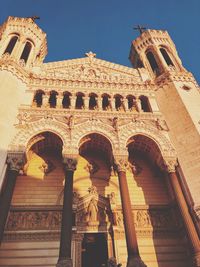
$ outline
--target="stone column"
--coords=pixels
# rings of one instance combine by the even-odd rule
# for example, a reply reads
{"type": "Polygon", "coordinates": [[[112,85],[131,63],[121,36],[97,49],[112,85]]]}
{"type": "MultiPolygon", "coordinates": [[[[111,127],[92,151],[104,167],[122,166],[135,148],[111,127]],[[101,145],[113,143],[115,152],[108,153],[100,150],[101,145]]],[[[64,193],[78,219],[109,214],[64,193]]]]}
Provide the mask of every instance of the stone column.
{"type": "Polygon", "coordinates": [[[3,235],[6,222],[9,211],[15,185],[17,176],[18,176],[19,172],[22,168],[24,163],[24,153],[22,152],[12,152],[14,153],[9,153],[7,159],[8,168],[7,172],[6,179],[5,187],[4,187],[0,196],[0,244],[2,241],[3,235]]]}
{"type": "Polygon", "coordinates": [[[76,107],[76,99],[77,97],[74,93],[71,97],[70,95],[70,107],[73,109],[77,108],[76,107]]]}
{"type": "Polygon", "coordinates": [[[49,106],[49,94],[50,93],[46,92],[45,93],[42,97],[42,107],[48,108],[49,106]]]}
{"type": "Polygon", "coordinates": [[[85,95],[83,98],[84,104],[84,109],[89,109],[89,102],[90,98],[89,95],[85,95]]]}
{"type": "Polygon", "coordinates": [[[65,177],[64,194],[63,203],[62,218],[61,229],[60,242],[59,257],[58,262],[56,266],[59,267],[72,267],[71,251],[72,229],[72,211],[73,189],[73,179],[74,171],[76,170],[77,160],[75,157],[68,156],[64,156],[63,163],[64,163],[65,173],[65,177]]]}
{"type": "Polygon", "coordinates": [[[57,96],[57,102],[56,100],[57,103],[56,104],[57,108],[62,108],[63,106],[62,107],[63,96],[60,92],[57,96]]]}
{"type": "Polygon", "coordinates": [[[121,199],[123,216],[124,222],[125,232],[127,247],[128,252],[127,267],[146,267],[141,258],[139,252],[137,240],[136,233],[131,205],[131,204],[128,187],[126,177],[126,170],[129,165],[128,160],[123,158],[117,158],[119,159],[115,159],[115,164],[118,175],[119,182],[119,186],[121,199]]]}
{"type": "Polygon", "coordinates": [[[111,103],[111,107],[112,111],[115,111],[116,110],[115,105],[115,97],[113,96],[111,96],[110,103],[111,103]]]}
{"type": "Polygon", "coordinates": [[[138,112],[142,112],[142,108],[141,101],[139,97],[136,97],[136,108],[138,112]]]}
{"type": "Polygon", "coordinates": [[[129,111],[128,100],[128,98],[124,97],[123,102],[125,110],[125,111],[129,111]]]}
{"type": "Polygon", "coordinates": [[[169,174],[171,184],[173,188],[176,199],[183,218],[188,235],[191,245],[193,253],[193,258],[194,266],[199,267],[200,267],[200,242],[197,231],[194,224],[191,216],[189,212],[187,204],[184,196],[177,176],[176,173],[175,166],[176,168],[176,163],[172,162],[168,162],[167,165],[167,170],[169,174]]]}

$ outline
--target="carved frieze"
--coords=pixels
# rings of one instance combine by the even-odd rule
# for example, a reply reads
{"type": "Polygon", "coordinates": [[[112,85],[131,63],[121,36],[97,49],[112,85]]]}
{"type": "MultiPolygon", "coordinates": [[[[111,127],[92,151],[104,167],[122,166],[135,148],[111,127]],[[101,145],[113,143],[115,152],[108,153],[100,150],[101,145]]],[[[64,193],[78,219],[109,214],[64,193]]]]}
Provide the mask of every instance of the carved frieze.
{"type": "Polygon", "coordinates": [[[17,211],[11,210],[13,211],[10,211],[6,226],[6,230],[12,231],[23,230],[59,230],[61,225],[61,211],[43,211],[45,210],[39,211],[41,210],[35,211],[31,210],[27,211],[17,211]]]}

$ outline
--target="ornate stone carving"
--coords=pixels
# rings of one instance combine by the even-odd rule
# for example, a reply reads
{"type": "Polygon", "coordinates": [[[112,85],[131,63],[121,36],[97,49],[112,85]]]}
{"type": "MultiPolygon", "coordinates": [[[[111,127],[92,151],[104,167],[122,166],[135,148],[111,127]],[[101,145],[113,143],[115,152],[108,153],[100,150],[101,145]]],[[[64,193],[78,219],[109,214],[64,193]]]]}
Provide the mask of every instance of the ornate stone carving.
{"type": "Polygon", "coordinates": [[[114,168],[115,168],[117,172],[126,172],[126,171],[130,166],[130,165],[127,158],[126,157],[116,158],[115,156],[114,163],[114,168]]]}
{"type": "Polygon", "coordinates": [[[169,129],[167,125],[165,120],[161,120],[160,118],[157,118],[155,122],[156,126],[158,129],[158,130],[169,131],[169,129]]]}
{"type": "Polygon", "coordinates": [[[64,156],[63,159],[63,163],[66,171],[74,171],[76,170],[77,162],[77,157],[73,157],[72,159],[72,157],[64,156]]]}
{"type": "Polygon", "coordinates": [[[7,164],[9,165],[9,169],[12,170],[18,171],[18,172],[23,169],[23,166],[25,162],[25,156],[23,152],[9,152],[7,158],[7,164]]]}
{"type": "Polygon", "coordinates": [[[61,211],[36,211],[30,210],[28,211],[11,211],[8,218],[6,226],[6,230],[12,231],[23,230],[53,230],[57,229],[60,230],[61,222],[61,211]]]}
{"type": "Polygon", "coordinates": [[[165,161],[163,165],[163,169],[167,171],[168,173],[172,173],[176,171],[176,167],[178,166],[177,158],[168,158],[170,159],[165,159],[165,161]]]}

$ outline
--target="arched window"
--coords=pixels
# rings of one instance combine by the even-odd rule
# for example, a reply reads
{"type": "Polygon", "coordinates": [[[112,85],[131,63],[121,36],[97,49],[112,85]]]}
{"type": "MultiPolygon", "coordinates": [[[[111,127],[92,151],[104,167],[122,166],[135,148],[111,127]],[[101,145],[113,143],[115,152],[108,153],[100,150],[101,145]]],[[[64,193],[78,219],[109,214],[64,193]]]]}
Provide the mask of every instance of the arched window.
{"type": "Polygon", "coordinates": [[[123,97],[120,95],[115,95],[115,107],[117,111],[118,109],[118,111],[123,109],[123,97]]]}
{"type": "Polygon", "coordinates": [[[11,54],[15,46],[18,39],[18,36],[13,36],[9,42],[9,43],[6,49],[5,50],[4,54],[7,53],[11,54]]]}
{"type": "Polygon", "coordinates": [[[111,108],[110,103],[110,96],[107,94],[103,94],[102,97],[102,108],[103,110],[107,110],[111,108]]]}
{"type": "Polygon", "coordinates": [[[29,55],[31,51],[32,46],[30,42],[26,42],[25,46],[21,55],[20,59],[23,59],[25,62],[26,63],[28,59],[29,55]]]}
{"type": "Polygon", "coordinates": [[[136,100],[134,96],[130,95],[127,96],[128,104],[128,109],[131,110],[136,110],[136,100]]]}
{"type": "Polygon", "coordinates": [[[57,97],[58,93],[55,91],[51,91],[50,93],[49,102],[50,108],[55,108],[57,103],[57,97]]]}
{"type": "Polygon", "coordinates": [[[37,107],[41,107],[42,105],[44,92],[41,90],[37,90],[39,91],[36,91],[34,98],[34,100],[33,100],[35,104],[37,107]]]}
{"type": "Polygon", "coordinates": [[[77,93],[76,103],[75,107],[77,108],[75,109],[83,109],[84,107],[84,97],[83,99],[84,95],[83,93],[77,93]]]}
{"type": "Polygon", "coordinates": [[[71,104],[70,97],[71,97],[71,93],[67,92],[65,92],[63,93],[63,97],[62,104],[63,108],[70,108],[71,104]]]}
{"type": "Polygon", "coordinates": [[[89,102],[89,109],[92,110],[96,109],[97,107],[97,95],[93,93],[92,93],[88,96],[90,97],[89,102]]]}
{"type": "Polygon", "coordinates": [[[152,69],[154,73],[154,74],[158,76],[160,73],[159,67],[153,53],[150,51],[146,53],[146,55],[152,69]]]}
{"type": "Polygon", "coordinates": [[[140,96],[139,98],[141,102],[141,107],[144,112],[152,112],[151,107],[149,102],[148,97],[144,96],[140,96]]]}
{"type": "Polygon", "coordinates": [[[160,48],[160,51],[168,66],[174,66],[174,65],[166,50],[164,48],[160,48]]]}

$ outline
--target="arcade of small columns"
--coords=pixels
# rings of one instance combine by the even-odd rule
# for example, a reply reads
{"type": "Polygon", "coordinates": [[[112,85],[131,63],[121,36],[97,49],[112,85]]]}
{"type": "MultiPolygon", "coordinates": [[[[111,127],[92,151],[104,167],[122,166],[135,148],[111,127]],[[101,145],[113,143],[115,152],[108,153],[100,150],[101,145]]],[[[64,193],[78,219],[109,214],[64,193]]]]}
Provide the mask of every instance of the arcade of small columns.
{"type": "MultiPolygon", "coordinates": [[[[137,139],[131,138],[128,143],[128,149],[125,155],[116,155],[112,153],[111,146],[107,148],[104,148],[104,152],[107,153],[111,166],[116,170],[118,177],[124,223],[127,248],[128,255],[127,264],[128,267],[146,267],[141,258],[139,252],[134,223],[134,219],[132,215],[131,205],[128,187],[126,177],[126,171],[131,163],[129,159],[136,143],[137,143],[137,139]]],[[[72,213],[73,185],[73,177],[76,170],[78,154],[82,152],[80,151],[76,154],[63,154],[63,161],[65,176],[65,178],[63,205],[61,229],[60,242],[59,257],[57,267],[72,266],[71,252],[72,232],[72,216],[68,216],[72,213]]],[[[173,158],[168,159],[163,159],[161,165],[168,174],[175,196],[183,218],[190,242],[193,254],[194,266],[200,267],[200,244],[197,232],[195,226],[188,210],[187,204],[180,185],[176,171],[177,161],[173,158]]],[[[4,229],[11,202],[12,197],[17,177],[24,164],[24,152],[9,152],[7,160],[8,167],[7,176],[7,181],[5,185],[1,199],[0,216],[0,240],[2,241],[4,229]]],[[[156,144],[153,145],[155,146],[148,154],[155,153],[158,155],[160,153],[156,144]]],[[[140,145],[136,144],[136,149],[139,149],[140,145]]]]}
{"type": "Polygon", "coordinates": [[[101,110],[134,111],[140,112],[141,111],[147,112],[151,112],[150,104],[147,96],[142,95],[138,96],[131,95],[123,96],[119,94],[111,95],[105,93],[100,95],[98,95],[95,93],[86,94],[79,92],[75,94],[71,94],[70,92],[59,93],[53,90],[49,92],[45,93],[41,90],[37,90],[33,100],[33,106],[36,107],[65,108],[80,109],[101,110]]]}

